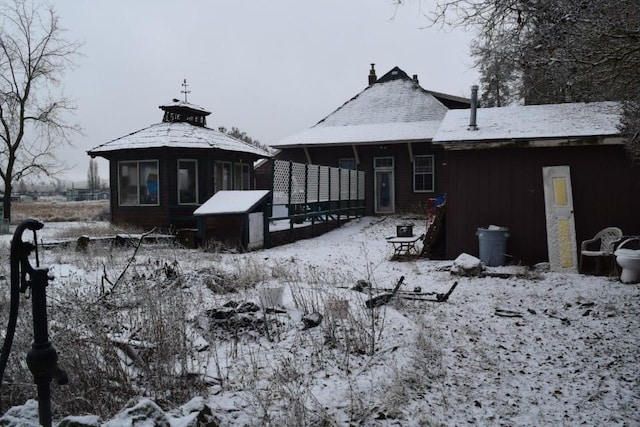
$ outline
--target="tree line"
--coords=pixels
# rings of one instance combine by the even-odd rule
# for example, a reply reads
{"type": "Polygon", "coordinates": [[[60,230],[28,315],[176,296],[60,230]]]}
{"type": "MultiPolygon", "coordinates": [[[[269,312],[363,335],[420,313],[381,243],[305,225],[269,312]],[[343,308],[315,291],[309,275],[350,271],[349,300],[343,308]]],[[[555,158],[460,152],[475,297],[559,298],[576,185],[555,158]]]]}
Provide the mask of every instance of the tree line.
{"type": "MultiPolygon", "coordinates": [[[[483,107],[503,106],[515,103],[539,104],[573,102],[622,101],[624,110],[621,130],[626,137],[630,154],[635,158],[640,158],[640,2],[636,0],[438,0],[434,10],[427,15],[431,26],[460,27],[478,33],[472,44],[471,51],[475,67],[480,71],[481,103],[483,107]]],[[[406,0],[397,0],[398,5],[406,0]]]]}

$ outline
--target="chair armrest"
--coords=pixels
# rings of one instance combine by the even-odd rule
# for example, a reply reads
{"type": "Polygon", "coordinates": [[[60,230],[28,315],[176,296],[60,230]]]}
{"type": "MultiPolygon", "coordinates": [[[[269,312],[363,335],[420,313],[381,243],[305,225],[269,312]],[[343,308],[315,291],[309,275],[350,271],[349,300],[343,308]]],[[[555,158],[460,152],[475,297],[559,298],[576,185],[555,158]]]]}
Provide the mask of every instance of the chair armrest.
{"type": "Polygon", "coordinates": [[[600,237],[596,237],[598,238],[594,238],[582,241],[581,246],[581,251],[582,251],[586,250],[588,245],[594,243],[595,243],[601,240],[600,237]]]}

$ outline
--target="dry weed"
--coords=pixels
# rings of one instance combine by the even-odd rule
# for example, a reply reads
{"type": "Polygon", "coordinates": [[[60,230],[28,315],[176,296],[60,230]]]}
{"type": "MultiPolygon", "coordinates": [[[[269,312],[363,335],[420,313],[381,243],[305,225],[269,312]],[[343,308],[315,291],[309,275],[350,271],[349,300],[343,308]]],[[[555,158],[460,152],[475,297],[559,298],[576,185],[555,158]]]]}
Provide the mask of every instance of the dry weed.
{"type": "Polygon", "coordinates": [[[25,219],[32,218],[45,222],[82,221],[99,221],[108,220],[110,215],[109,210],[110,205],[108,200],[102,200],[98,201],[82,201],[78,202],[44,201],[18,202],[12,203],[12,223],[18,223],[25,219]]]}

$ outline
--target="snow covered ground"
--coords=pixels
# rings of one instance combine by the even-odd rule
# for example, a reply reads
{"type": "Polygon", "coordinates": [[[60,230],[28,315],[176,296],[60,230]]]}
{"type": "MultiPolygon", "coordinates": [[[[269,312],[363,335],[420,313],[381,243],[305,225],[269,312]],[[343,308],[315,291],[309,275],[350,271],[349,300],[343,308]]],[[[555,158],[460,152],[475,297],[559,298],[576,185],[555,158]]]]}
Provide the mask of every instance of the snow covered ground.
{"type": "MultiPolygon", "coordinates": [[[[232,295],[211,295],[202,298],[192,316],[206,329],[212,327],[202,313],[233,299],[261,303],[272,288],[283,288],[281,312],[263,314],[278,322],[268,335],[234,342],[214,341],[204,331],[195,341],[206,356],[201,363],[202,374],[225,380],[214,382],[204,400],[224,426],[293,425],[439,426],[484,425],[529,426],[583,425],[640,426],[640,286],[620,284],[615,278],[541,272],[518,266],[490,268],[486,277],[461,277],[450,274],[452,262],[415,259],[400,261],[390,260],[393,250],[384,238],[395,235],[397,225],[408,218],[371,218],[355,220],[323,236],[267,250],[238,254],[168,249],[184,273],[210,268],[262,271],[254,286],[232,295]],[[392,288],[403,277],[398,298],[375,310],[365,308],[366,299],[392,288]],[[324,316],[320,326],[306,328],[303,319],[315,310],[324,316]],[[459,283],[446,302],[435,302],[436,294],[447,292],[455,282],[459,283]],[[372,293],[352,290],[359,280],[371,282],[372,293]]],[[[59,261],[50,265],[61,283],[72,271],[94,282],[99,271],[79,273],[71,259],[42,255],[46,262],[59,261]]],[[[139,258],[168,257],[169,252],[145,245],[139,258]]],[[[166,413],[173,426],[187,425],[188,418],[175,411],[166,413]]],[[[424,233],[423,220],[416,218],[414,233],[424,233]]],[[[58,225],[46,224],[43,235],[54,232],[58,225]]],[[[131,422],[120,418],[116,425],[131,422]]]]}

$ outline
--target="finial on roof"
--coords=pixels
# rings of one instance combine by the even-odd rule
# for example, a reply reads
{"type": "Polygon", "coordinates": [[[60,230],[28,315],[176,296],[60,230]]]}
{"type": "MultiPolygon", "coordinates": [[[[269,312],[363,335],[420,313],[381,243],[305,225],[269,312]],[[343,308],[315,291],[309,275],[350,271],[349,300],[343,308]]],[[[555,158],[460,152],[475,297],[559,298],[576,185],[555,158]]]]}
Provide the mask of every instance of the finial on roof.
{"type": "Polygon", "coordinates": [[[181,91],[182,94],[183,92],[185,97],[184,101],[188,103],[187,94],[191,93],[187,89],[188,86],[186,78],[185,78],[182,84],[182,85],[184,88],[185,89],[181,91]]]}

